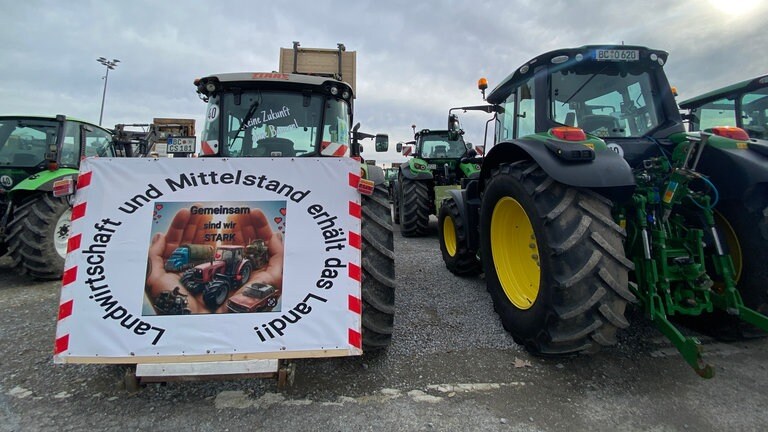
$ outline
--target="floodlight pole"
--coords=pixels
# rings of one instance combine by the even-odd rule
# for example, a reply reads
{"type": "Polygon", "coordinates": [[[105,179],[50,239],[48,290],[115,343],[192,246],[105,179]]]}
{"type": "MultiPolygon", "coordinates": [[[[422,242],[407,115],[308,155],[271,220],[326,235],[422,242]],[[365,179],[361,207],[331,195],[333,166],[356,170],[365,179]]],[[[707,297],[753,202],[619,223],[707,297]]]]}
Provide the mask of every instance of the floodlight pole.
{"type": "Polygon", "coordinates": [[[99,122],[99,126],[101,126],[103,117],[103,112],[105,101],[106,92],[108,81],[108,75],[110,69],[115,69],[120,60],[114,59],[110,61],[103,57],[101,57],[96,60],[102,65],[106,66],[106,73],[104,77],[105,82],[104,83],[103,93],[100,112],[99,122]]]}

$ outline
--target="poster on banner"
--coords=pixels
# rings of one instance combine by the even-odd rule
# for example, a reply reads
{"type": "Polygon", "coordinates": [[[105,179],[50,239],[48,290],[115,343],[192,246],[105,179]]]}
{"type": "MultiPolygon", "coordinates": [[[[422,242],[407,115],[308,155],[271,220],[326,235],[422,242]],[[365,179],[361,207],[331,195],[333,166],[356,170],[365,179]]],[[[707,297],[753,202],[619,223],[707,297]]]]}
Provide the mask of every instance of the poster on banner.
{"type": "Polygon", "coordinates": [[[268,159],[120,159],[98,158],[83,161],[72,213],[72,226],[63,281],[54,358],[56,362],[101,362],[105,363],[178,362],[180,357],[201,361],[206,360],[332,356],[360,354],[359,338],[361,323],[360,311],[350,307],[351,299],[360,299],[360,218],[360,195],[349,179],[359,173],[359,163],[346,158],[268,159]]]}

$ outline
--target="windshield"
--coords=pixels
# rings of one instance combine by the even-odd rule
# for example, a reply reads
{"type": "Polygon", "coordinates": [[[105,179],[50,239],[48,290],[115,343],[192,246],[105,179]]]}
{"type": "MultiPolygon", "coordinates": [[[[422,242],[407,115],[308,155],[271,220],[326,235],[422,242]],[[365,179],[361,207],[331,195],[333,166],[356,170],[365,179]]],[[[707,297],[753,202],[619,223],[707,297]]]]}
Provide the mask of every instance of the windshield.
{"type": "Polygon", "coordinates": [[[0,119],[0,165],[19,167],[32,167],[36,166],[45,160],[46,150],[56,143],[58,122],[51,120],[23,119],[0,119]]]}
{"type": "Polygon", "coordinates": [[[742,110],[741,115],[743,120],[744,128],[748,133],[751,138],[768,139],[768,87],[764,87],[752,91],[742,96],[741,102],[742,110]]]}
{"type": "Polygon", "coordinates": [[[321,145],[338,150],[340,146],[331,144],[339,144],[348,149],[350,140],[349,117],[349,108],[346,102],[311,93],[268,91],[243,91],[239,96],[231,93],[225,93],[219,98],[210,98],[205,128],[202,135],[202,142],[214,142],[220,146],[221,156],[240,157],[273,157],[318,156],[317,146],[321,145]],[[219,133],[219,115],[220,103],[224,105],[222,110],[224,129],[223,133],[219,133]]]}
{"type": "Polygon", "coordinates": [[[652,78],[648,71],[641,68],[633,69],[624,65],[609,63],[596,66],[576,67],[553,73],[550,80],[551,101],[550,114],[555,122],[568,126],[576,126],[593,135],[604,138],[642,137],[659,125],[660,102],[653,91],[652,78]]]}
{"type": "Polygon", "coordinates": [[[467,148],[462,138],[455,140],[449,140],[447,132],[443,134],[427,135],[421,135],[419,146],[420,154],[422,158],[458,158],[463,156],[466,152],[467,148]]]}

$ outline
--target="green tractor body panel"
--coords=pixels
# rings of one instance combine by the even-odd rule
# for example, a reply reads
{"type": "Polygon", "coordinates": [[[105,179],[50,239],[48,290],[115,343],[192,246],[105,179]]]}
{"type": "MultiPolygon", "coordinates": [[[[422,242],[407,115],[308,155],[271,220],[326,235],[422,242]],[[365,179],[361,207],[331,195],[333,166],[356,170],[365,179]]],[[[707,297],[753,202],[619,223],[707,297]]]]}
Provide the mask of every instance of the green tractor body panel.
{"type": "Polygon", "coordinates": [[[78,170],[70,168],[60,168],[51,172],[50,170],[41,171],[26,178],[16,185],[13,189],[9,191],[9,195],[12,197],[20,191],[40,191],[49,192],[53,190],[53,183],[58,180],[65,178],[71,178],[76,179],[79,172],[78,170]]]}
{"type": "Polygon", "coordinates": [[[435,194],[434,204],[436,209],[439,209],[442,204],[444,200],[451,197],[451,191],[457,191],[461,190],[460,185],[448,185],[444,186],[434,186],[434,196],[435,194]]]}
{"type": "Polygon", "coordinates": [[[433,177],[432,171],[428,167],[428,163],[423,159],[416,157],[412,157],[414,158],[409,159],[405,165],[401,165],[401,169],[403,174],[406,178],[417,179],[432,179],[433,177]]]}
{"type": "MultiPolygon", "coordinates": [[[[487,96],[496,128],[493,147],[486,154],[478,181],[470,181],[462,191],[448,191],[449,204],[458,210],[440,212],[456,219],[446,226],[463,226],[461,234],[448,235],[445,250],[462,252],[462,258],[476,253],[481,259],[495,309],[517,342],[536,354],[574,354],[616,344],[615,331],[630,325],[624,318],[625,304],[639,302],[648,318],[667,336],[688,364],[702,377],[713,377],[713,368],[702,360],[700,341],[679,331],[669,317],[686,316],[705,324],[721,323],[718,313],[768,331],[768,307],[768,289],[765,285],[768,238],[768,147],[758,139],[736,139],[724,132],[687,133],[664,71],[668,53],[639,46],[596,45],[552,51],[534,58],[515,70],[487,96]],[[519,272],[541,274],[521,285],[519,272]]],[[[749,119],[758,121],[767,98],[761,96],[767,77],[726,88],[728,94],[747,89],[753,94],[735,105],[750,108],[749,119]]],[[[712,93],[689,103],[717,101],[722,95],[712,93]]]]}

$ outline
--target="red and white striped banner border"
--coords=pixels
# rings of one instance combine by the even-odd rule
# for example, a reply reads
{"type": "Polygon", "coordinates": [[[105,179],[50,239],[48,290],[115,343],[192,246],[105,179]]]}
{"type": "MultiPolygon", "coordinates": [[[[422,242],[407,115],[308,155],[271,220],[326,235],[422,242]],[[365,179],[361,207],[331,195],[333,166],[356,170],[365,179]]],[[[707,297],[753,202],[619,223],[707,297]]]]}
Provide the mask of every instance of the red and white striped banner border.
{"type": "MultiPolygon", "coordinates": [[[[348,297],[348,307],[349,311],[357,316],[357,322],[361,324],[362,316],[362,299],[354,295],[350,294],[348,297]]],[[[362,342],[361,325],[356,328],[348,328],[348,335],[349,344],[358,349],[362,350],[362,342]]],[[[348,276],[360,285],[362,278],[362,272],[361,267],[351,261],[348,265],[348,276]]],[[[362,249],[362,238],[360,233],[350,231],[348,234],[350,246],[358,250],[362,249]]],[[[362,208],[360,203],[353,201],[349,201],[349,214],[358,219],[362,218],[362,208]]],[[[357,190],[361,180],[361,176],[351,172],[349,174],[349,186],[357,190]]]]}
{"type": "MultiPolygon", "coordinates": [[[[72,260],[68,259],[70,255],[80,249],[83,234],[71,232],[67,244],[67,259],[65,259],[65,268],[62,278],[62,289],[61,302],[59,307],[57,331],[54,347],[54,356],[68,350],[69,342],[69,334],[62,324],[72,314],[74,300],[68,295],[71,285],[77,280],[77,266],[67,266],[72,260]]],[[[86,201],[73,205],[70,224],[84,216],[86,212],[87,206],[86,201]]],[[[92,172],[88,171],[80,174],[77,179],[77,189],[81,190],[87,187],[91,184],[92,172]]]]}

